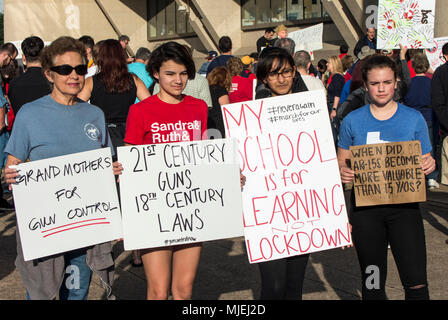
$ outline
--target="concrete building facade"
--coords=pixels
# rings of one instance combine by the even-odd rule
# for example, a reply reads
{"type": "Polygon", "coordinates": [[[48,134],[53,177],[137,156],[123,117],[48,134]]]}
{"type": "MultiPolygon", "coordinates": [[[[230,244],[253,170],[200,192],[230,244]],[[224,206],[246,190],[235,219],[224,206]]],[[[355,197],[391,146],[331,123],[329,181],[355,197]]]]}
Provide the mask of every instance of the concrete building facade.
{"type": "MultiPolygon", "coordinates": [[[[336,52],[339,46],[345,42],[351,49],[365,32],[366,24],[375,23],[377,0],[149,0],[5,0],[4,6],[5,42],[10,41],[19,44],[22,39],[35,34],[48,43],[63,35],[69,35],[77,38],[86,34],[92,36],[97,41],[125,34],[130,37],[129,50],[132,55],[141,46],[151,49],[164,42],[173,40],[190,45],[196,57],[203,57],[208,50],[217,50],[218,39],[224,35],[230,36],[233,43],[233,54],[242,55],[256,51],[256,40],[264,34],[264,28],[285,24],[290,32],[324,22],[323,38],[324,49],[314,53],[317,58],[336,52]]],[[[443,1],[437,0],[435,37],[448,35],[448,21],[441,19],[448,8],[442,6],[443,1]]]]}

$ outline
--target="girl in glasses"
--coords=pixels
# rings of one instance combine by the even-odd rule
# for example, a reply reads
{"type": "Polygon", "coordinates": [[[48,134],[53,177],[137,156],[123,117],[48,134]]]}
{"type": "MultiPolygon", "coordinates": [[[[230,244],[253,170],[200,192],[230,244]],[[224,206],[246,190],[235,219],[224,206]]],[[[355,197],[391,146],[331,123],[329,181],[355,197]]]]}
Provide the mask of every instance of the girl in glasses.
{"type": "MultiPolygon", "coordinates": [[[[309,254],[305,254],[281,259],[258,263],[261,277],[261,300],[269,300],[302,299],[302,294],[303,282],[307,263],[309,258],[309,254]]],[[[307,91],[306,87],[298,90],[298,86],[294,86],[294,80],[296,76],[296,72],[293,58],[285,49],[279,48],[266,48],[263,52],[265,53],[257,65],[257,79],[265,84],[270,91],[270,96],[274,97],[303,91],[307,91]]]]}
{"type": "MultiPolygon", "coordinates": [[[[33,161],[108,147],[112,147],[106,128],[103,111],[76,98],[84,86],[84,77],[87,72],[87,59],[84,44],[70,37],[61,37],[44,49],[41,56],[43,74],[54,85],[50,94],[22,106],[16,117],[11,136],[5,151],[8,155],[5,173],[6,183],[14,183],[18,175],[17,171],[8,167],[28,160],[33,161]]],[[[27,299],[55,299],[58,294],[60,299],[77,300],[87,299],[92,269],[111,292],[112,279],[109,269],[113,267],[110,242],[29,261],[24,261],[19,234],[17,231],[17,257],[15,263],[27,292],[27,299]],[[66,273],[66,266],[76,266],[79,271],[79,286],[66,287],[70,273],[66,273]]]]}

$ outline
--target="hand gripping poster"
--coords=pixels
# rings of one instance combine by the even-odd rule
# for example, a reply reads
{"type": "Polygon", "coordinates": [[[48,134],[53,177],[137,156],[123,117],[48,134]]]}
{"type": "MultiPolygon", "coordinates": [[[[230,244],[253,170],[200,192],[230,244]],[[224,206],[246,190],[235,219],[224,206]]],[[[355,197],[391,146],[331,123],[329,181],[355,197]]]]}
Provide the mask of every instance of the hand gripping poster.
{"type": "Polygon", "coordinates": [[[399,49],[400,44],[409,48],[432,48],[434,35],[435,0],[379,0],[377,42],[377,49],[399,49]]]}
{"type": "Polygon", "coordinates": [[[222,107],[223,119],[227,138],[237,138],[240,167],[247,180],[243,190],[243,217],[245,241],[249,262],[256,263],[340,247],[351,244],[351,237],[343,191],[330,124],[324,90],[317,90],[226,105],[222,107]]]}

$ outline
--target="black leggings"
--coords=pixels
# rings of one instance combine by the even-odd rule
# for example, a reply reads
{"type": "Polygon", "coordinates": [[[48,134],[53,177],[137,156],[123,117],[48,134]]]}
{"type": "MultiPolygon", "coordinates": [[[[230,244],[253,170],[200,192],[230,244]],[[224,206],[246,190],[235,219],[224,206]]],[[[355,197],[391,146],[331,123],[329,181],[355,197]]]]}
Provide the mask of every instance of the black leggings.
{"type": "Polygon", "coordinates": [[[404,204],[354,208],[350,218],[353,240],[358,256],[362,278],[362,295],[364,300],[377,299],[386,299],[385,287],[387,272],[387,265],[388,243],[391,248],[405,292],[405,300],[424,300],[429,299],[429,295],[427,283],[426,256],[426,247],[423,223],[418,204],[414,204],[404,204]]]}
{"type": "Polygon", "coordinates": [[[309,258],[309,254],[305,254],[266,262],[258,263],[261,276],[261,300],[302,300],[302,295],[303,284],[307,263],[309,258]]]}

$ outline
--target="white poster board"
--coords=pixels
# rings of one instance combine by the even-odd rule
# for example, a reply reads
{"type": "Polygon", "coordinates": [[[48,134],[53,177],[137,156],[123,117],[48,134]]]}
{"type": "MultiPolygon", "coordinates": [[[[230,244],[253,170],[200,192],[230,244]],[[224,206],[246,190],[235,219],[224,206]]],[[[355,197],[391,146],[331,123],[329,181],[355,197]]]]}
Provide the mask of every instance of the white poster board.
{"type": "Polygon", "coordinates": [[[112,158],[110,148],[96,150],[41,160],[23,163],[17,166],[20,176],[16,179],[18,183],[13,186],[13,193],[19,230],[25,261],[36,259],[121,238],[122,234],[121,216],[116,187],[112,167],[112,158]]]}
{"type": "Polygon", "coordinates": [[[240,185],[239,164],[236,156],[237,146],[235,141],[228,139],[211,140],[164,144],[118,147],[118,160],[123,166],[123,173],[120,177],[120,192],[122,201],[124,244],[125,250],[159,247],[237,237],[243,235],[241,190],[240,185]]]}
{"type": "Polygon", "coordinates": [[[435,7],[435,0],[379,0],[378,14],[377,49],[399,49],[400,44],[409,48],[432,48],[434,35],[435,7]]]}
{"type": "Polygon", "coordinates": [[[351,238],[343,191],[329,119],[324,89],[222,106],[226,135],[239,141],[240,166],[247,180],[243,192],[243,206],[245,239],[249,262],[254,263],[272,260],[344,246],[351,244],[351,238]]]}
{"type": "Polygon", "coordinates": [[[425,50],[429,62],[432,69],[435,71],[438,67],[446,62],[444,59],[442,52],[442,48],[447,42],[448,44],[448,37],[444,37],[442,38],[434,38],[434,42],[432,48],[428,49],[425,50]]]}
{"type": "Polygon", "coordinates": [[[323,34],[323,22],[314,26],[302,29],[292,32],[288,33],[288,37],[295,41],[295,52],[302,50],[312,53],[314,51],[319,50],[323,48],[322,38],[323,34]]]}

